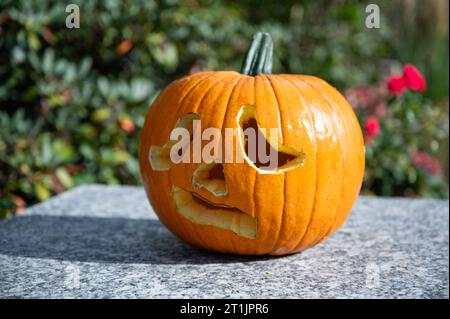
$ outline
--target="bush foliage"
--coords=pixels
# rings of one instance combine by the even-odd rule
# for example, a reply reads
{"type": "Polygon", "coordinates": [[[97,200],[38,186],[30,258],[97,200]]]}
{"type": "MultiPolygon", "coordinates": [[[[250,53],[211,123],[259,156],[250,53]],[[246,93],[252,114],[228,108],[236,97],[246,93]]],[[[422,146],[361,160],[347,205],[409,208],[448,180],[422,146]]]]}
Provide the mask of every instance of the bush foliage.
{"type": "MultiPolygon", "coordinates": [[[[382,80],[398,63],[391,61],[400,57],[396,46],[398,41],[388,24],[373,31],[364,27],[365,4],[358,1],[302,1],[268,2],[261,6],[258,1],[235,2],[221,1],[132,0],[72,1],[80,6],[81,29],[65,28],[65,3],[60,1],[5,1],[0,4],[0,210],[3,215],[29,204],[46,199],[54,194],[83,183],[140,184],[137,156],[140,131],[147,108],[163,87],[180,76],[203,69],[239,69],[241,60],[254,31],[270,31],[275,41],[274,70],[278,72],[313,74],[325,79],[342,91],[354,86],[372,84],[382,80]]],[[[368,148],[367,158],[368,162],[365,191],[384,195],[447,196],[445,183],[440,175],[415,166],[411,158],[412,149],[436,154],[446,134],[445,124],[438,125],[437,120],[443,118],[443,110],[435,106],[436,99],[418,94],[408,94],[396,102],[390,113],[381,121],[382,133],[368,148]]],[[[367,112],[357,110],[363,126],[367,112]]],[[[416,58],[418,66],[426,71],[428,67],[416,58]]],[[[448,82],[448,72],[441,77],[448,82]]]]}

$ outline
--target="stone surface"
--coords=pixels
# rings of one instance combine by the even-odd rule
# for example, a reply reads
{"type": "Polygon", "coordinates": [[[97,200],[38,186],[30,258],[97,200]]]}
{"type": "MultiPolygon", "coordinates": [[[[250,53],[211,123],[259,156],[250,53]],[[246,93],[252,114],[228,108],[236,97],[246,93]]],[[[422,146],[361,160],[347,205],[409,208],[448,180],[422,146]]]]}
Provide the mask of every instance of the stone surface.
{"type": "Polygon", "coordinates": [[[449,271],[449,214],[448,201],[374,198],[360,197],[348,220],[340,230],[324,242],[300,254],[276,258],[263,257],[251,258],[208,253],[184,244],[162,226],[150,207],[142,188],[93,185],[77,188],[31,208],[23,215],[0,222],[0,297],[67,298],[114,298],[118,297],[145,298],[449,298],[449,271]]]}

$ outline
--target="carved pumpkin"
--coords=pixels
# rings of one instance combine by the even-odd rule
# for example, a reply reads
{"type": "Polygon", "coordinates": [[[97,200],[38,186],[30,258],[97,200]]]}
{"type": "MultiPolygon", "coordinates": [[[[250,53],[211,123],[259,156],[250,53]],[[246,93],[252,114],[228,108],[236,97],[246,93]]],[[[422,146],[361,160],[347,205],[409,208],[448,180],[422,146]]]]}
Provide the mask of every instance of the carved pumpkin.
{"type": "Polygon", "coordinates": [[[161,221],[175,234],[191,244],[205,249],[227,253],[259,255],[283,255],[301,251],[318,243],[333,233],[344,222],[360,191],[364,170],[364,144],[360,127],[353,111],[342,95],[325,81],[310,75],[271,74],[272,40],[268,34],[258,33],[253,40],[240,73],[232,71],[202,72],[187,76],[173,82],[162,91],[147,113],[141,136],[140,155],[141,176],[150,201],[161,221]],[[183,127],[192,133],[194,120],[201,120],[202,128],[213,127],[223,131],[227,128],[236,128],[241,134],[246,127],[277,128],[279,143],[275,146],[271,141],[273,136],[263,136],[270,147],[276,147],[279,162],[277,167],[265,170],[248,156],[244,139],[240,134],[232,152],[243,154],[245,161],[241,163],[202,162],[174,164],[169,155],[171,148],[176,142],[169,139],[174,127],[183,127]]]}

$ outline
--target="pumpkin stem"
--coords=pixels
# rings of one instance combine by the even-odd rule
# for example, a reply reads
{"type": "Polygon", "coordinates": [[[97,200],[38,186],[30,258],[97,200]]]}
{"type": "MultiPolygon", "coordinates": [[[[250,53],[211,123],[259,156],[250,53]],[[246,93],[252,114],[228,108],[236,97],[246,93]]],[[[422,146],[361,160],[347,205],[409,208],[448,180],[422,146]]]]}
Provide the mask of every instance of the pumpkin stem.
{"type": "Polygon", "coordinates": [[[273,42],[271,36],[267,33],[259,32],[254,35],[253,40],[246,54],[240,73],[247,75],[254,76],[264,73],[267,74],[272,74],[272,68],[273,42]]]}

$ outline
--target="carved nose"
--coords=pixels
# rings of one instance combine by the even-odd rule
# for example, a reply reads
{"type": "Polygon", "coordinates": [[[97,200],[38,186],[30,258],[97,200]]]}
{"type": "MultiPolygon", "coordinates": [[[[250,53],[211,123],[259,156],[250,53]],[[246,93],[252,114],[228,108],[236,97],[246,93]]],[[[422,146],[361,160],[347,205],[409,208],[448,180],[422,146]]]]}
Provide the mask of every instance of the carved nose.
{"type": "Polygon", "coordinates": [[[220,163],[202,163],[194,172],[193,176],[192,181],[193,186],[198,189],[204,188],[210,192],[215,196],[225,196],[228,194],[227,187],[225,180],[223,165],[220,163]]]}

